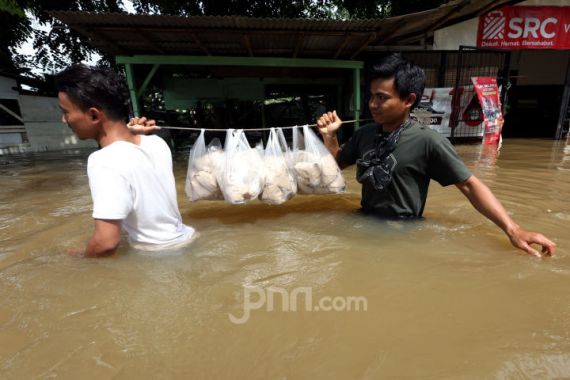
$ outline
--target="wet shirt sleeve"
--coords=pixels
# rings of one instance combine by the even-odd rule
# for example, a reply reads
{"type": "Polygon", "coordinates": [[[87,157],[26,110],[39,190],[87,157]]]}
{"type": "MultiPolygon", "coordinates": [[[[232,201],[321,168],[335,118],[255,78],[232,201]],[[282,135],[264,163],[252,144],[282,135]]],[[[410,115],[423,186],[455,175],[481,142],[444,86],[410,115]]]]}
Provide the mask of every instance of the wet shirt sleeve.
{"type": "Polygon", "coordinates": [[[121,220],[126,218],[133,208],[134,204],[134,197],[129,184],[123,176],[111,167],[96,164],[89,162],[88,169],[89,184],[93,203],[93,218],[98,219],[121,220]]]}
{"type": "Polygon", "coordinates": [[[463,182],[469,178],[472,174],[458,155],[452,145],[447,138],[442,138],[432,140],[431,148],[429,153],[428,168],[428,173],[431,179],[435,180],[443,186],[446,186],[463,182]]]}

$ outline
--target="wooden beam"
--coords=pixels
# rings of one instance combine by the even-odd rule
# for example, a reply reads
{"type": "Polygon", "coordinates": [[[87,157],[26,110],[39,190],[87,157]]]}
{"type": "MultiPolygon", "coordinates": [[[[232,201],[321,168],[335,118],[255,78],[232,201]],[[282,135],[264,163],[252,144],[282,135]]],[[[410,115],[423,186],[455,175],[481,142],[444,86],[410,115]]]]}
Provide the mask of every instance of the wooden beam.
{"type": "Polygon", "coordinates": [[[376,33],[372,33],[364,44],[363,44],[351,55],[350,59],[353,59],[361,52],[371,43],[375,40],[376,40],[376,33]]]}
{"type": "Polygon", "coordinates": [[[448,12],[431,26],[428,30],[429,31],[434,31],[446,22],[457,12],[458,12],[470,3],[470,0],[464,0],[458,5],[452,9],[448,12]]]}
{"type": "MultiPolygon", "coordinates": [[[[437,19],[430,27],[425,29],[425,31],[420,33],[416,32],[407,33],[400,36],[394,37],[390,37],[381,42],[382,44],[386,44],[390,43],[396,39],[401,45],[402,40],[408,40],[414,37],[418,37],[427,32],[432,32],[436,29],[443,25],[452,18],[452,16],[458,12],[463,8],[472,2],[469,0],[463,0],[462,2],[452,7],[452,9],[443,16],[437,19]]],[[[474,17],[473,14],[464,17],[467,19],[470,19],[486,13],[489,11],[508,4],[517,3],[512,1],[504,2],[499,5],[497,1],[492,2],[477,12],[474,17]]],[[[463,17],[455,21],[462,21],[463,17]]]]}
{"type": "Polygon", "coordinates": [[[250,57],[252,57],[254,56],[253,51],[249,37],[246,33],[242,37],[247,50],[250,57]]]}
{"type": "Polygon", "coordinates": [[[24,122],[23,118],[8,108],[1,104],[0,105],[0,110],[2,110],[10,115],[14,118],[23,123],[25,123],[24,122]]]}
{"type": "Polygon", "coordinates": [[[293,58],[297,58],[297,57],[299,53],[302,49],[302,47],[304,40],[305,33],[303,32],[302,32],[298,34],[297,39],[297,43],[293,54],[293,58]]]}
{"type": "MultiPolygon", "coordinates": [[[[424,40],[432,36],[434,32],[431,32],[427,34],[419,34],[408,37],[404,39],[398,39],[397,43],[403,46],[408,45],[412,43],[424,40]]],[[[425,49],[425,46],[421,45],[422,49],[426,50],[425,49]]],[[[410,45],[413,46],[417,46],[415,45],[410,45]]]]}
{"type": "MultiPolygon", "coordinates": [[[[181,33],[185,34],[194,33],[245,33],[249,35],[257,34],[268,35],[290,35],[294,33],[293,31],[280,30],[250,29],[228,29],[186,28],[174,27],[172,28],[137,28],[140,30],[156,32],[175,33],[181,33]]],[[[304,31],[303,33],[317,36],[345,36],[347,32],[329,31],[304,31]]],[[[123,27],[118,27],[99,27],[90,30],[100,30],[106,32],[124,32],[129,30],[132,28],[127,26],[123,27]]],[[[370,34],[370,32],[350,32],[354,36],[366,36],[370,34]]]]}
{"type": "MultiPolygon", "coordinates": [[[[488,12],[498,8],[501,7],[509,5],[513,5],[520,2],[521,1],[509,1],[499,4],[498,5],[496,1],[493,1],[485,7],[479,11],[477,13],[475,17],[477,17],[485,14],[488,12]]],[[[473,16],[470,17],[473,18],[473,16]]]]}
{"type": "Polygon", "coordinates": [[[341,44],[340,45],[334,55],[333,58],[338,58],[338,57],[344,48],[352,38],[354,36],[350,33],[348,33],[341,44]]]}
{"type": "Polygon", "coordinates": [[[191,35],[195,42],[204,53],[209,56],[211,55],[210,51],[208,50],[206,46],[202,44],[201,40],[199,38],[195,33],[191,33],[191,35]]]}
{"type": "Polygon", "coordinates": [[[406,24],[404,20],[396,22],[395,21],[394,25],[383,33],[383,36],[387,36],[380,43],[380,45],[384,45],[390,40],[393,33],[398,29],[402,27],[406,24]]]}

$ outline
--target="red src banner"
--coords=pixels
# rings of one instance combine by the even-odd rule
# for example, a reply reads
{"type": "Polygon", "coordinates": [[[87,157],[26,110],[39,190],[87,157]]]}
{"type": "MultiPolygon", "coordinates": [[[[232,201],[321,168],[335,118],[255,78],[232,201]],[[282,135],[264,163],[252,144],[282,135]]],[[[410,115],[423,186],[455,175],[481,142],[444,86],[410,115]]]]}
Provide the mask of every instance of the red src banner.
{"type": "Polygon", "coordinates": [[[474,85],[484,118],[485,132],[483,138],[483,144],[489,144],[498,143],[501,138],[501,132],[504,121],[501,109],[501,105],[499,95],[499,89],[497,83],[497,79],[493,77],[471,77],[472,81],[474,85]]]}
{"type": "Polygon", "coordinates": [[[479,23],[477,37],[477,47],[481,48],[516,49],[570,49],[570,6],[506,6],[479,17],[479,23]]]}

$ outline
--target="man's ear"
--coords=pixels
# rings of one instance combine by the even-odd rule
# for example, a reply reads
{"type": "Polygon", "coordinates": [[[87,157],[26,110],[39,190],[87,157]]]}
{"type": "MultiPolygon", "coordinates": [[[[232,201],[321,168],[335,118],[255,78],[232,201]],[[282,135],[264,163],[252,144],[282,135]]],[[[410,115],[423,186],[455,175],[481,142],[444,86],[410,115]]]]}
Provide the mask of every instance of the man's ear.
{"type": "Polygon", "coordinates": [[[406,107],[407,107],[411,108],[414,104],[416,102],[417,96],[415,93],[410,93],[406,100],[406,107]]]}
{"type": "Polygon", "coordinates": [[[97,123],[102,121],[104,116],[102,111],[99,109],[94,107],[90,107],[92,108],[89,108],[88,113],[90,117],[91,121],[97,123]]]}

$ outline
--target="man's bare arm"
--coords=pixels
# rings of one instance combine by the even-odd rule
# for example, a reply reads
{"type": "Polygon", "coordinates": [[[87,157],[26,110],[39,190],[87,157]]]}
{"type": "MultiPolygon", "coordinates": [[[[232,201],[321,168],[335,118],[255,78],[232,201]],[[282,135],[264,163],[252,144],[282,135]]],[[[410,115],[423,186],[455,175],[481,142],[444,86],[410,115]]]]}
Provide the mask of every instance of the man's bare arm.
{"type": "Polygon", "coordinates": [[[514,246],[534,256],[541,257],[541,254],[530,245],[537,244],[542,247],[542,254],[549,256],[555,256],[556,244],[541,234],[524,230],[511,219],[502,205],[487,186],[473,175],[465,181],[456,185],[459,189],[469,200],[476,210],[482,214],[502,229],[507,235],[514,246]]]}
{"type": "Polygon", "coordinates": [[[95,219],[95,227],[84,254],[85,257],[98,257],[107,256],[113,254],[117,248],[119,244],[121,236],[121,220],[109,220],[95,219]]]}

